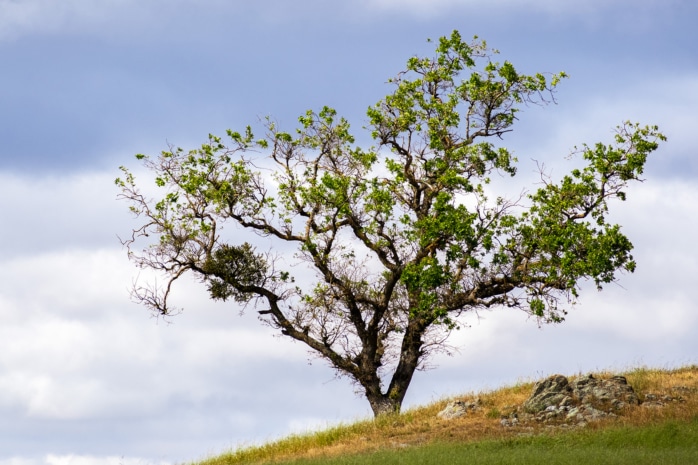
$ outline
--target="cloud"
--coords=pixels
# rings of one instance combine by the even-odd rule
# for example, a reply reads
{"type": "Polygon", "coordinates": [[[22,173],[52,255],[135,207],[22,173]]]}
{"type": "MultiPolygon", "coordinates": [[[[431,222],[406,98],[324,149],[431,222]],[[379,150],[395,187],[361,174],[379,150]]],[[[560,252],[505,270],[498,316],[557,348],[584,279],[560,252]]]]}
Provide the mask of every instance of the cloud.
{"type": "MultiPolygon", "coordinates": [[[[302,346],[274,337],[249,314],[239,319],[236,309],[209,302],[204,289],[193,279],[178,284],[174,301],[186,310],[172,325],[156,325],[141,308],[128,301],[127,289],[136,275],[114,235],[126,233],[131,221],[124,204],[116,202],[112,175],[100,171],[61,177],[33,178],[0,174],[0,207],[6,216],[20,222],[3,233],[0,281],[7,285],[0,295],[1,339],[11,350],[0,351],[0,407],[17,409],[34,418],[85,419],[160,411],[181,397],[204,403],[217,397],[251,395],[225,386],[228,376],[219,369],[227,366],[231,373],[247,374],[257,364],[270,367],[304,363],[306,352],[302,346]],[[173,385],[167,379],[182,368],[190,375],[173,385]]],[[[630,190],[628,203],[619,205],[615,217],[636,245],[639,270],[621,281],[630,291],[612,288],[602,293],[586,292],[579,316],[573,316],[576,331],[606,331],[631,342],[690,337],[690,304],[680,290],[689,286],[684,277],[695,275],[695,264],[685,252],[691,249],[690,232],[697,228],[694,200],[698,194],[692,182],[677,181],[674,177],[659,179],[648,171],[649,181],[630,190]],[[667,307],[659,320],[653,319],[655,307],[667,307]]],[[[574,142],[596,140],[624,115],[656,118],[671,131],[671,141],[657,154],[670,159],[677,150],[681,155],[698,142],[690,130],[698,77],[686,76],[640,83],[611,99],[591,98],[572,106],[571,110],[551,115],[549,131],[552,137],[531,142],[529,155],[535,157],[565,154],[574,142]],[[637,101],[636,95],[644,96],[643,104],[637,101]]],[[[462,333],[487,347],[486,341],[497,341],[497,334],[518,334],[520,320],[487,326],[501,317],[486,314],[485,324],[462,333]]],[[[320,372],[330,379],[332,373],[321,364],[320,372]]]]}
{"type": "MultiPolygon", "coordinates": [[[[114,456],[101,457],[86,455],[51,455],[46,456],[43,464],[48,465],[170,465],[170,462],[158,462],[148,461],[138,458],[134,458],[114,456]]],[[[0,465],[4,465],[1,461],[0,465]]]]}
{"type": "MultiPolygon", "coordinates": [[[[363,399],[354,396],[348,382],[329,383],[333,374],[322,361],[309,366],[304,346],[276,337],[250,313],[239,318],[236,306],[213,304],[195,279],[178,283],[176,301],[186,311],[169,323],[150,319],[146,311],[128,300],[128,288],[136,274],[115,236],[128,232],[131,222],[125,204],[115,201],[114,171],[35,177],[0,173],[0,209],[4,217],[0,253],[0,415],[9,430],[0,441],[0,449],[14,455],[22,442],[28,455],[38,449],[54,453],[37,462],[7,457],[0,465],[108,463],[121,448],[131,457],[145,456],[140,451],[166,450],[181,456],[219,450],[241,440],[254,441],[315,427],[326,421],[351,418],[368,411],[363,399]],[[50,445],[51,425],[58,425],[64,433],[50,445]],[[92,447],[81,456],[66,453],[92,447]]],[[[698,227],[693,149],[697,144],[695,111],[698,79],[695,75],[655,76],[617,84],[611,91],[578,92],[579,98],[540,112],[527,110],[514,134],[522,163],[532,157],[547,160],[566,155],[573,144],[610,139],[612,126],[627,118],[660,124],[671,138],[649,163],[646,183],[630,190],[628,203],[619,205],[615,218],[635,244],[639,270],[599,294],[590,286],[564,325],[541,328],[521,313],[498,311],[472,319],[473,327],[459,332],[453,342],[461,347],[461,354],[437,360],[438,370],[418,374],[408,396],[411,403],[421,403],[448,393],[489,386],[542,372],[624,367],[639,360],[652,365],[690,362],[696,351],[696,315],[687,292],[697,271],[692,236],[698,227]]],[[[109,14],[124,15],[136,2],[83,3],[69,0],[65,2],[26,2],[25,18],[20,11],[0,10],[1,27],[15,20],[15,34],[57,30],[74,26],[88,30],[107,25],[109,14]]],[[[416,11],[418,1],[406,5],[416,11]]]]}
{"type": "Polygon", "coordinates": [[[54,452],[52,463],[88,463],[88,459],[59,453],[79,450],[91,454],[121,453],[133,456],[152,456],[154,450],[167,450],[167,458],[195,457],[207,450],[218,451],[236,442],[261,440],[288,433],[288,429],[307,422],[307,418],[347,418],[360,402],[343,383],[327,385],[333,375],[322,362],[308,367],[306,348],[275,336],[251,314],[240,316],[235,305],[211,303],[199,282],[185,279],[177,287],[176,301],[187,310],[169,323],[152,319],[144,309],[128,300],[128,287],[137,272],[119,247],[60,250],[0,260],[0,418],[0,460],[11,460],[2,454],[29,454],[37,451],[54,452]],[[348,400],[337,406],[331,393],[340,390],[348,400]]]}
{"type": "Polygon", "coordinates": [[[31,417],[67,419],[103,415],[120,403],[118,397],[125,395],[122,390],[116,397],[96,370],[115,356],[143,360],[135,363],[140,364],[148,362],[148,346],[136,340],[131,340],[129,331],[122,333],[124,322],[113,321],[125,297],[125,279],[129,280],[129,273],[113,253],[102,251],[84,251],[74,250],[22,258],[3,262],[2,283],[12,283],[12,288],[2,292],[2,318],[5,323],[0,330],[4,346],[14,348],[0,353],[0,364],[3,368],[0,378],[1,405],[20,407],[31,417]]]}
{"type": "Polygon", "coordinates": [[[644,12],[657,10],[666,11],[679,4],[681,0],[668,0],[661,2],[654,0],[633,1],[629,0],[591,0],[584,2],[563,2],[551,0],[361,0],[354,7],[314,0],[290,3],[282,0],[264,0],[253,5],[240,1],[204,0],[63,0],[59,2],[51,0],[0,0],[0,40],[12,40],[23,36],[39,34],[84,34],[104,36],[135,37],[145,34],[152,38],[172,37],[173,20],[178,22],[184,18],[193,25],[204,16],[233,19],[243,14],[265,22],[284,23],[318,17],[326,21],[332,14],[341,21],[359,17],[405,14],[420,19],[431,19],[451,15],[455,11],[465,11],[479,15],[502,11],[543,13],[556,17],[596,17],[609,9],[624,9],[625,15],[646,16],[644,12]]]}
{"type": "Polygon", "coordinates": [[[40,465],[38,461],[33,460],[22,457],[14,457],[12,458],[0,459],[0,465],[40,465]]]}
{"type": "Polygon", "coordinates": [[[1,341],[6,350],[0,351],[0,406],[20,408],[31,418],[82,419],[129,414],[157,410],[174,398],[200,392],[207,396],[218,388],[205,385],[225,365],[225,372],[244,370],[256,360],[286,360],[302,353],[279,346],[272,337],[266,344],[259,344],[260,339],[269,337],[268,331],[253,320],[239,318],[236,311],[219,315],[223,307],[209,302],[196,281],[180,283],[177,299],[191,312],[178,318],[176,326],[158,325],[147,317],[145,310],[128,301],[127,289],[135,272],[120,249],[99,249],[95,250],[73,250],[26,257],[3,262],[0,272],[0,282],[12,285],[0,295],[1,341]],[[191,377],[171,385],[151,370],[156,364],[162,372],[173,373],[179,367],[186,367],[191,377]]]}
{"type": "Polygon", "coordinates": [[[69,28],[71,25],[81,27],[88,25],[95,27],[108,22],[110,13],[125,5],[137,3],[126,0],[104,0],[100,2],[94,2],[82,0],[66,0],[59,2],[48,0],[3,0],[0,4],[0,38],[14,38],[24,33],[39,32],[55,32],[69,28]]]}
{"type": "Polygon", "coordinates": [[[698,227],[698,186],[692,181],[653,180],[635,187],[626,203],[618,205],[615,218],[635,245],[634,255],[638,263],[636,273],[620,275],[617,284],[606,285],[603,291],[598,293],[591,282],[583,287],[578,304],[571,308],[564,324],[537,327],[535,320],[518,311],[499,309],[470,316],[466,320],[472,325],[455,333],[451,341],[460,351],[452,357],[442,356],[434,360],[438,369],[417,375],[408,395],[410,404],[422,404],[429,401],[432,395],[458,394],[467,386],[478,389],[516,382],[518,378],[538,377],[557,372],[570,373],[597,370],[624,370],[642,365],[674,367],[698,362],[698,316],[693,299],[687,289],[692,289],[698,267],[693,244],[695,231],[698,227]]]}
{"type": "MultiPolygon", "coordinates": [[[[276,338],[251,315],[238,316],[236,307],[211,303],[199,282],[186,280],[177,287],[176,301],[186,309],[171,325],[150,319],[144,310],[128,301],[127,289],[135,273],[121,248],[68,248],[0,261],[0,321],[0,413],[14,421],[60,422],[88,427],[121,438],[116,446],[132,456],[140,437],[155,441],[179,441],[179,456],[224,449],[236,440],[255,441],[294,431],[311,429],[328,422],[355,417],[365,408],[363,399],[353,396],[346,382],[327,384],[333,374],[322,361],[306,367],[306,349],[283,338],[276,338]],[[133,431],[127,440],[118,434],[120,423],[133,431]],[[191,448],[183,449],[186,435],[190,435],[191,448]]],[[[698,272],[690,254],[692,231],[696,230],[698,188],[689,182],[653,180],[635,188],[617,218],[636,245],[638,272],[622,277],[622,288],[611,286],[601,294],[587,288],[565,324],[540,329],[522,314],[503,310],[482,314],[483,319],[458,333],[454,342],[462,349],[454,357],[437,359],[437,370],[416,375],[407,403],[414,405],[468,389],[485,388],[539,372],[585,370],[614,367],[622,369],[638,361],[654,365],[687,362],[696,349],[696,318],[684,289],[690,288],[689,278],[698,272]]],[[[110,463],[111,458],[55,454],[48,464],[110,463]]],[[[25,188],[39,196],[48,195],[51,186],[40,183],[25,188]]],[[[88,438],[68,436],[65,444],[87,444],[88,438]]],[[[115,443],[103,450],[114,451],[115,443]]]]}
{"type": "Polygon", "coordinates": [[[0,244],[0,251],[5,259],[20,255],[26,256],[61,249],[84,249],[118,244],[117,235],[130,220],[127,210],[115,200],[118,192],[112,181],[118,173],[115,169],[113,174],[102,172],[72,173],[67,176],[51,176],[35,177],[0,172],[0,209],[5,219],[0,244]]]}
{"type": "MultiPolygon", "coordinates": [[[[149,44],[165,41],[176,41],[186,36],[186,41],[196,41],[210,34],[220,26],[228,32],[232,21],[238,27],[237,18],[244,16],[249,20],[276,23],[284,23],[311,18],[326,10],[326,3],[313,0],[291,4],[283,0],[264,0],[254,3],[236,0],[63,0],[58,2],[51,0],[0,0],[0,40],[13,40],[21,37],[35,35],[92,35],[125,39],[147,36],[149,44]],[[188,33],[204,26],[208,26],[205,34],[197,35],[188,33]],[[186,23],[187,31],[181,31],[182,23],[186,23]]],[[[331,10],[347,8],[332,4],[331,10]]]]}
{"type": "Polygon", "coordinates": [[[171,465],[171,462],[159,461],[156,462],[140,458],[116,456],[106,456],[76,455],[72,454],[66,455],[61,455],[49,454],[41,458],[34,459],[23,457],[17,457],[4,459],[0,459],[0,465],[171,465]]]}
{"type": "MultiPolygon", "coordinates": [[[[556,0],[493,0],[489,1],[475,0],[364,0],[363,3],[366,7],[380,11],[386,11],[406,13],[416,16],[431,18],[446,15],[456,10],[469,10],[479,13],[502,9],[527,12],[540,11],[557,16],[569,16],[583,14],[596,14],[606,9],[631,5],[635,8],[641,7],[646,8],[661,4],[655,0],[634,1],[630,0],[590,0],[583,2],[563,2],[556,0]]],[[[665,9],[666,4],[661,3],[665,9]]]]}
{"type": "Polygon", "coordinates": [[[660,143],[660,149],[650,155],[643,177],[651,184],[659,178],[680,178],[684,180],[694,179],[698,174],[698,162],[692,154],[698,142],[698,134],[693,129],[698,123],[694,108],[698,105],[698,75],[694,69],[684,74],[676,75],[658,75],[629,82],[609,82],[609,88],[601,90],[595,82],[589,84],[572,80],[563,84],[559,104],[545,109],[525,108],[514,132],[505,139],[504,145],[513,149],[520,162],[520,176],[532,180],[538,177],[533,160],[544,162],[554,179],[561,177],[571,165],[579,166],[582,157],[574,156],[565,160],[575,147],[580,147],[585,143],[591,146],[598,142],[609,144],[613,141],[614,128],[627,120],[645,125],[658,125],[661,132],[668,136],[668,141],[660,143]]]}
{"type": "MultiPolygon", "coordinates": [[[[0,279],[5,285],[0,296],[0,341],[5,349],[0,351],[0,409],[19,411],[30,418],[77,420],[158,414],[181,402],[203,405],[225,397],[249,403],[251,411],[270,394],[263,380],[286,376],[286,387],[296,382],[301,390],[304,378],[281,368],[302,365],[308,356],[303,346],[272,336],[273,332],[258,323],[253,315],[237,316],[237,309],[211,302],[199,282],[193,279],[178,283],[174,299],[186,312],[173,319],[174,325],[156,324],[143,309],[128,301],[127,289],[137,273],[118,246],[56,247],[53,251],[29,253],[0,261],[0,279]],[[249,381],[230,386],[230,379],[254,374],[261,377],[259,387],[250,391],[249,381]],[[181,379],[175,374],[183,371],[187,375],[181,379]]],[[[621,277],[621,287],[611,286],[600,294],[589,287],[563,327],[566,334],[605,334],[611,339],[644,346],[667,340],[686,341],[694,337],[695,319],[688,296],[680,290],[690,288],[689,278],[698,272],[692,255],[691,231],[698,229],[698,211],[694,199],[698,197],[698,188],[690,181],[652,179],[631,189],[628,202],[616,205],[615,219],[635,244],[639,270],[634,274],[621,277]]],[[[510,343],[537,333],[535,322],[505,312],[483,313],[484,321],[456,335],[454,342],[465,349],[447,364],[473,363],[473,359],[489,360],[502,344],[502,334],[510,343]]],[[[81,214],[108,230],[113,224],[99,208],[104,198],[97,194],[108,175],[94,174],[57,184],[40,180],[13,181],[29,205],[41,198],[63,197],[51,207],[56,218],[65,216],[61,209],[73,209],[70,197],[89,191],[94,194],[83,199],[81,214]]],[[[316,423],[319,417],[304,415],[288,422],[294,429],[316,423]]],[[[61,227],[69,237],[73,228],[84,228],[84,219],[73,217],[61,227]]],[[[28,228],[25,239],[29,244],[43,233],[38,228],[28,228]]],[[[662,350],[666,357],[681,357],[680,347],[662,350]]],[[[333,376],[320,362],[317,373],[326,380],[333,376]]],[[[532,354],[545,351],[543,342],[529,348],[532,354]]],[[[545,331],[551,337],[560,332],[557,327],[545,331]]],[[[244,414],[234,421],[246,422],[244,414]]],[[[599,363],[594,356],[587,363],[599,363]]],[[[288,395],[300,396],[300,389],[288,395]]]]}
{"type": "MultiPolygon", "coordinates": [[[[143,33],[160,31],[166,27],[172,17],[183,11],[207,11],[223,7],[229,9],[232,3],[219,0],[65,0],[60,1],[46,0],[0,0],[0,39],[15,39],[22,36],[37,34],[75,34],[83,33],[105,35],[116,34],[121,36],[136,35],[143,33]]],[[[240,2],[232,2],[234,7],[240,2]]]]}

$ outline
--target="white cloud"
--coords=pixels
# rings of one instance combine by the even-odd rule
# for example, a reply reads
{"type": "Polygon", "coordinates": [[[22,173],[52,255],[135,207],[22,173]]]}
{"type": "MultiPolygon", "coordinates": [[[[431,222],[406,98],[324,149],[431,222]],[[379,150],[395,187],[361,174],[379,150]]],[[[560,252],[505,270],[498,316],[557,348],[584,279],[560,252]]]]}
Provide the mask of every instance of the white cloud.
{"type": "Polygon", "coordinates": [[[109,13],[121,6],[135,2],[119,0],[103,0],[99,2],[79,0],[64,0],[59,2],[48,0],[23,0],[17,1],[5,0],[0,3],[0,38],[12,38],[27,32],[56,32],[74,26],[81,26],[87,23],[93,27],[108,21],[109,13]]]}
{"type": "Polygon", "coordinates": [[[327,429],[330,425],[325,418],[315,417],[297,417],[290,420],[288,424],[288,431],[292,434],[305,434],[327,429]]]}
{"type": "Polygon", "coordinates": [[[0,459],[0,465],[40,465],[38,461],[21,457],[11,457],[13,458],[0,459]]]}
{"type": "MultiPolygon", "coordinates": [[[[21,408],[25,415],[36,418],[81,419],[160,411],[176,399],[186,398],[196,403],[220,395],[245,395],[246,385],[225,386],[221,367],[226,367],[226,373],[244,373],[256,364],[269,367],[277,363],[303,363],[307,356],[303,346],[271,336],[272,332],[258,323],[253,314],[240,318],[235,307],[210,302],[202,285],[191,279],[177,284],[175,302],[186,309],[170,326],[150,320],[145,310],[128,301],[128,288],[136,273],[113,236],[129,226],[126,206],[116,202],[111,174],[85,173],[64,178],[34,179],[0,175],[4,192],[0,205],[9,217],[22,217],[22,211],[43,211],[11,236],[15,252],[19,243],[22,255],[6,257],[0,268],[0,282],[5,284],[0,295],[0,345],[0,408],[21,408]],[[33,250],[31,244],[49,241],[48,251],[33,250]],[[173,384],[170,380],[182,369],[189,375],[173,384]],[[46,223],[51,225],[52,234],[45,239],[46,223]],[[110,240],[115,246],[104,248],[110,240]]],[[[581,304],[568,319],[569,334],[601,332],[632,343],[655,342],[671,338],[682,340],[692,335],[695,319],[685,292],[687,276],[696,275],[695,256],[691,254],[691,234],[696,228],[698,189],[690,182],[662,181],[647,173],[649,181],[630,190],[629,201],[614,216],[634,242],[640,270],[620,281],[629,291],[611,287],[602,293],[585,292],[581,304]]],[[[682,100],[665,90],[639,104],[632,97],[638,93],[634,89],[612,101],[594,99],[557,119],[551,133],[557,135],[544,146],[535,146],[542,153],[560,153],[577,140],[596,140],[621,113],[667,120],[674,137],[660,153],[675,147],[689,148],[695,135],[685,130],[693,119],[691,93],[698,79],[687,77],[652,83],[645,88],[668,89],[685,96],[682,100]]],[[[512,316],[493,313],[474,328],[460,333],[454,342],[464,344],[465,350],[452,360],[457,364],[497,348],[499,334],[505,334],[512,341],[538,330],[521,315],[512,316]]],[[[316,421],[299,418],[292,426],[296,428],[316,421]]],[[[331,379],[331,371],[320,368],[331,379]]],[[[531,353],[544,349],[537,345],[531,353]]]]}
{"type": "MultiPolygon", "coordinates": [[[[687,179],[698,174],[698,163],[691,154],[698,143],[698,134],[694,129],[698,123],[698,119],[694,110],[698,104],[698,75],[688,73],[679,76],[660,75],[623,83],[616,89],[601,91],[597,88],[585,88],[584,83],[576,84],[573,79],[563,84],[563,91],[572,93],[573,100],[563,95],[560,100],[560,105],[543,109],[531,108],[521,115],[520,124],[509,137],[505,138],[504,145],[514,149],[514,155],[519,158],[520,177],[532,181],[539,180],[532,160],[544,162],[547,173],[557,180],[572,166],[582,163],[581,157],[576,156],[566,161],[562,158],[569,155],[575,146],[581,147],[584,142],[592,146],[597,142],[612,143],[614,128],[627,120],[645,125],[657,125],[668,138],[668,142],[662,142],[658,150],[650,155],[643,177],[651,184],[655,183],[658,177],[679,177],[687,179]]],[[[511,184],[494,177],[496,188],[511,188],[511,184]]],[[[629,191],[629,197],[634,196],[632,187],[629,191]]]]}
{"type": "Polygon", "coordinates": [[[618,6],[631,5],[635,8],[644,8],[662,4],[666,9],[666,3],[661,3],[655,0],[634,1],[630,0],[590,0],[583,2],[567,2],[556,0],[491,0],[487,1],[477,0],[362,0],[368,8],[384,11],[394,11],[405,12],[417,16],[429,18],[447,15],[454,10],[470,10],[478,12],[498,10],[519,11],[540,11],[558,16],[567,16],[583,14],[595,14],[612,7],[618,6]]]}
{"type": "Polygon", "coordinates": [[[698,345],[698,317],[690,291],[698,274],[698,258],[694,246],[694,231],[698,229],[698,187],[693,181],[653,180],[632,188],[629,200],[621,205],[615,218],[635,245],[634,255],[638,263],[636,273],[620,275],[618,285],[608,285],[599,293],[592,284],[584,286],[578,304],[572,308],[564,323],[537,328],[535,321],[520,312],[504,309],[481,313],[482,320],[470,316],[472,327],[456,332],[451,342],[460,349],[454,357],[441,357],[436,360],[437,369],[424,375],[418,375],[410,393],[410,402],[417,404],[428,402],[436,385],[436,398],[446,394],[459,394],[465,385],[478,389],[516,382],[518,377],[539,377],[557,372],[570,373],[597,370],[624,370],[641,365],[673,367],[697,362],[695,355],[698,345]]]}
{"type": "MultiPolygon", "coordinates": [[[[119,244],[117,234],[126,232],[124,226],[128,227],[131,216],[123,205],[116,201],[117,190],[113,182],[117,174],[116,169],[114,173],[98,172],[77,173],[66,176],[51,176],[39,177],[21,176],[0,172],[0,208],[8,226],[1,231],[0,252],[5,259],[20,255],[24,257],[62,249],[85,249],[119,244]]],[[[44,269],[43,273],[50,273],[49,269],[44,269]]],[[[24,265],[31,267],[31,262],[24,265]]],[[[27,282],[23,285],[36,284],[27,282]]]]}
{"type": "Polygon", "coordinates": [[[156,462],[134,457],[106,456],[76,455],[72,454],[66,455],[48,454],[42,458],[32,459],[31,458],[19,457],[0,459],[0,465],[171,465],[171,462],[160,461],[156,462]]]}
{"type": "MultiPolygon", "coordinates": [[[[85,173],[60,178],[33,179],[0,174],[0,211],[18,227],[3,229],[0,258],[0,409],[7,420],[93,421],[105,425],[130,417],[130,428],[152,420],[168,426],[151,432],[216,432],[219,443],[238,437],[251,438],[313,428],[328,418],[353,416],[365,406],[362,399],[354,399],[345,384],[324,384],[333,377],[323,362],[305,368],[306,350],[259,325],[253,314],[239,318],[235,306],[210,303],[200,283],[184,280],[177,288],[176,301],[186,309],[171,326],[149,319],[146,311],[128,301],[127,289],[136,273],[117,244],[115,234],[127,232],[130,223],[125,204],[114,201],[113,173],[85,173]],[[192,405],[191,417],[181,412],[192,405]]],[[[694,183],[659,178],[648,169],[647,182],[630,190],[629,199],[614,216],[636,245],[638,272],[621,278],[626,290],[612,286],[600,294],[589,288],[564,325],[540,329],[522,314],[500,311],[485,315],[481,323],[460,332],[454,341],[461,346],[461,354],[438,361],[441,367],[416,380],[409,395],[420,402],[471,386],[496,385],[498,381],[545,372],[625,366],[635,361],[680,363],[695,353],[697,317],[687,292],[698,269],[692,239],[698,224],[698,189],[694,183]]],[[[597,97],[581,100],[573,110],[553,113],[548,128],[553,138],[531,142],[529,156],[565,155],[574,143],[605,139],[613,125],[626,118],[660,123],[671,139],[657,154],[657,161],[674,157],[683,161],[697,143],[695,113],[698,77],[687,76],[643,82],[612,98],[597,97]]],[[[114,457],[50,455],[41,463],[13,457],[0,461],[0,465],[112,463],[114,457]]],[[[123,463],[139,463],[137,459],[123,459],[123,463]]]]}
{"type": "Polygon", "coordinates": [[[0,349],[0,408],[21,408],[29,418],[80,419],[129,415],[158,411],[173,399],[184,397],[203,400],[212,395],[245,391],[245,385],[234,388],[207,384],[212,380],[237,371],[242,373],[255,363],[291,360],[302,361],[305,356],[304,348],[272,337],[268,328],[259,325],[253,315],[239,317],[235,308],[209,302],[206,293],[195,280],[183,280],[178,286],[176,299],[188,310],[174,320],[175,325],[159,324],[149,318],[145,310],[129,301],[127,289],[135,273],[124,252],[116,249],[72,250],[17,258],[1,263],[0,281],[6,285],[0,294],[0,349]],[[167,381],[183,368],[189,375],[175,384],[167,381]]]}
{"type": "Polygon", "coordinates": [[[115,254],[100,250],[91,252],[74,250],[45,255],[32,256],[3,263],[0,281],[13,284],[2,292],[2,316],[4,323],[0,329],[3,349],[0,353],[2,404],[22,405],[29,416],[53,418],[78,418],[103,413],[118,402],[94,369],[116,357],[139,359],[141,364],[150,360],[149,345],[130,340],[133,334],[124,327],[124,321],[119,321],[118,309],[127,303],[124,279],[128,279],[129,274],[125,266],[119,263],[115,254]]]}
{"type": "MultiPolygon", "coordinates": [[[[47,455],[43,464],[48,465],[170,465],[170,462],[153,462],[138,458],[134,458],[113,456],[101,457],[85,455],[74,455],[47,455]]],[[[3,465],[0,461],[0,465],[3,465]]]]}
{"type": "Polygon", "coordinates": [[[213,10],[222,13],[244,10],[256,10],[264,21],[283,22],[304,17],[311,17],[328,11],[341,12],[343,16],[363,15],[367,12],[393,14],[397,12],[424,19],[447,16],[455,10],[464,10],[477,13],[533,11],[556,16],[595,17],[610,8],[632,6],[632,10],[625,12],[632,17],[660,5],[665,10],[679,0],[666,0],[662,2],[655,0],[590,0],[583,2],[564,2],[553,0],[361,0],[353,7],[337,4],[330,5],[315,1],[295,2],[292,6],[284,0],[270,0],[255,6],[238,1],[208,0],[74,0],[0,0],[0,40],[35,34],[79,34],[116,35],[121,37],[136,36],[145,33],[168,33],[170,20],[179,14],[194,22],[202,12],[211,15],[213,10]]]}
{"type": "Polygon", "coordinates": [[[70,34],[80,33],[117,34],[123,36],[133,35],[145,31],[157,31],[163,28],[169,18],[181,10],[190,8],[209,9],[231,5],[220,0],[63,0],[0,0],[0,39],[13,39],[24,35],[65,33],[70,34]]]}
{"type": "Polygon", "coordinates": [[[698,75],[694,74],[677,75],[657,75],[651,78],[628,82],[614,95],[592,95],[585,99],[582,110],[573,117],[567,119],[556,134],[556,141],[593,140],[593,133],[600,134],[607,133],[614,126],[627,119],[648,124],[657,124],[670,138],[669,143],[662,147],[662,151],[685,152],[690,147],[695,147],[697,135],[693,129],[697,120],[692,109],[698,104],[698,75]]]}

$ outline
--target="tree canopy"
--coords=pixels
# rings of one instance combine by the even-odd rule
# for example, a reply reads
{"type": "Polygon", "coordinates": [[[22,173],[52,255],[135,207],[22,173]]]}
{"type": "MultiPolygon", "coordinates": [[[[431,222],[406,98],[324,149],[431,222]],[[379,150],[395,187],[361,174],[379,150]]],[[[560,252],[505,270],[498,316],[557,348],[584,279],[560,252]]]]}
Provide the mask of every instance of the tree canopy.
{"type": "Polygon", "coordinates": [[[600,288],[616,279],[618,272],[635,270],[631,243],[618,225],[606,222],[610,200],[625,200],[628,183],[640,180],[647,157],[665,138],[656,127],[626,122],[619,126],[611,144],[582,145],[577,154],[585,163],[556,182],[544,176],[538,188],[515,198],[488,195],[491,174],[516,175],[516,158],[498,142],[512,129],[522,106],[548,104],[565,73],[524,75],[509,62],[494,62],[495,52],[477,37],[466,43],[457,31],[437,42],[434,57],[410,57],[405,69],[390,81],[394,91],[368,109],[368,129],[376,145],[362,148],[356,144],[348,122],[329,107],[303,114],[295,131],[284,132],[272,118],[265,119],[261,137],[249,126],[242,132],[227,131],[226,138],[210,135],[206,143],[189,151],[174,146],[156,156],[135,155],[152,175],[161,193],[157,198],[146,197],[129,168],[115,181],[134,214],[143,221],[125,241],[130,259],[138,266],[159,271],[168,277],[165,287],[135,286],[134,297],[163,316],[172,312],[168,299],[174,281],[191,271],[205,283],[212,299],[231,300],[255,308],[261,320],[284,335],[301,342],[359,385],[376,415],[399,410],[413,375],[435,351],[441,350],[463,314],[501,306],[520,309],[545,322],[561,322],[584,281],[591,280],[600,288]],[[273,247],[261,250],[256,236],[268,237],[273,247]]]}

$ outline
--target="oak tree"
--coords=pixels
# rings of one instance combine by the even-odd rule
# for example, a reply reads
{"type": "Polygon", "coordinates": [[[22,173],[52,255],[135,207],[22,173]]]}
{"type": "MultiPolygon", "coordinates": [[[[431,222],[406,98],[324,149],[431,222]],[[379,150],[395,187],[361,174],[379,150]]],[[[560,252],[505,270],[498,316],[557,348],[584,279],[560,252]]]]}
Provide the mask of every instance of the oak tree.
{"type": "Polygon", "coordinates": [[[619,272],[635,270],[631,243],[618,225],[606,222],[610,200],[625,200],[627,184],[640,179],[647,156],[665,139],[657,127],[626,123],[618,127],[612,144],[584,145],[576,152],[585,165],[554,182],[545,176],[535,189],[516,198],[489,195],[492,174],[516,175],[515,157],[499,142],[512,128],[523,105],[553,103],[555,87],[566,74],[520,74],[509,61],[494,62],[495,51],[476,38],[468,44],[456,31],[438,41],[434,57],[410,57],[404,70],[390,81],[394,91],[368,109],[368,129],[375,145],[364,149],[356,144],[348,122],[329,107],[303,114],[295,131],[285,132],[270,118],[263,123],[263,135],[256,137],[251,127],[242,132],[228,131],[225,138],[210,135],[206,143],[192,150],[172,147],[155,157],[135,155],[152,174],[161,195],[151,199],[137,183],[133,172],[126,168],[116,182],[134,214],[143,220],[125,241],[129,257],[140,267],[158,270],[168,278],[165,287],[135,286],[134,297],[160,315],[172,313],[168,299],[174,282],[189,271],[204,281],[212,299],[231,300],[255,308],[261,320],[288,337],[303,343],[361,388],[375,415],[398,411],[414,374],[434,352],[444,348],[449,333],[458,327],[461,315],[497,307],[519,308],[543,322],[561,322],[584,281],[592,280],[598,288],[615,280],[619,272]]]}

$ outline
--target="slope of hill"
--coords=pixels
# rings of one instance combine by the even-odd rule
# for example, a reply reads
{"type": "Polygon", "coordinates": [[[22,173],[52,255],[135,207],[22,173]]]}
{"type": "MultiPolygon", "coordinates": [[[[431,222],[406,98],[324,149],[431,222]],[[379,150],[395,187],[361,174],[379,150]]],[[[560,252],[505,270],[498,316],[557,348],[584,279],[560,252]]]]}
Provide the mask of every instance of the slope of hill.
{"type": "MultiPolygon", "coordinates": [[[[333,427],[316,433],[297,435],[259,446],[232,451],[191,465],[221,465],[266,463],[323,464],[423,464],[434,463],[503,464],[574,463],[580,460],[589,460],[593,463],[634,464],[698,464],[698,365],[678,369],[664,370],[641,368],[623,374],[639,397],[642,404],[625,406],[614,415],[586,423],[582,426],[559,420],[542,422],[532,418],[512,424],[508,420],[530,395],[534,386],[534,382],[525,382],[493,391],[466,394],[457,398],[473,403],[477,402],[478,408],[462,417],[450,420],[441,419],[436,416],[452,399],[445,399],[427,406],[412,409],[398,415],[333,427]]],[[[596,373],[596,378],[610,378],[611,373],[596,373]]]]}

